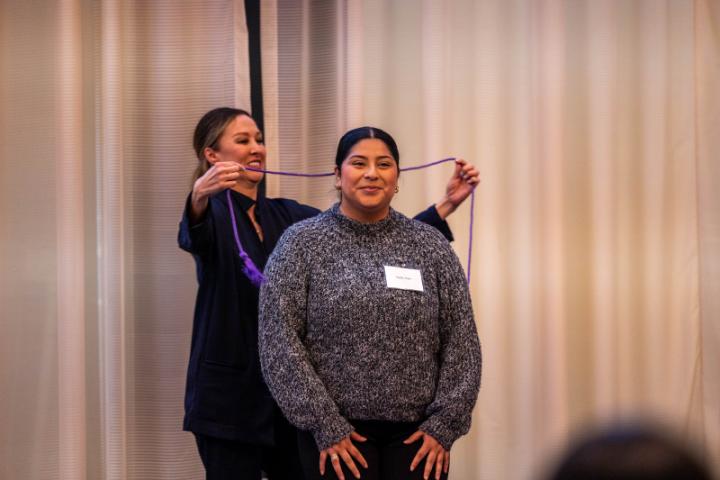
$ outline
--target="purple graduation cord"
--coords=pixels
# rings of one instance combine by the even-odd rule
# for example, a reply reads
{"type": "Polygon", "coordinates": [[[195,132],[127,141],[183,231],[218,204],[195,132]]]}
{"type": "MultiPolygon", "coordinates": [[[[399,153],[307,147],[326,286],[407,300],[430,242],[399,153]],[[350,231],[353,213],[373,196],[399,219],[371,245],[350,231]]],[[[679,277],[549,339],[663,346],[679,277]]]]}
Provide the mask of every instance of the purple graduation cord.
{"type": "Polygon", "coordinates": [[[237,248],[238,248],[238,254],[243,262],[243,272],[253,285],[255,285],[258,289],[265,280],[263,273],[259,270],[252,260],[242,247],[239,237],[235,215],[230,193],[230,189],[226,189],[226,197],[231,216],[233,231],[237,248]]]}
{"type": "MultiPolygon", "coordinates": [[[[266,170],[246,166],[244,170],[269,174],[289,176],[300,177],[309,177],[313,178],[334,176],[335,172],[325,173],[302,173],[279,171],[266,170]]],[[[399,169],[401,172],[422,169],[451,161],[455,161],[455,157],[449,157],[443,159],[417,166],[401,168],[399,169]]]]}
{"type": "Polygon", "coordinates": [[[472,254],[473,236],[474,214],[475,192],[474,188],[471,193],[470,200],[470,215],[469,238],[467,268],[466,272],[468,285],[470,285],[471,271],[471,262],[472,254]]]}
{"type": "MultiPolygon", "coordinates": [[[[466,273],[467,277],[467,283],[470,284],[473,235],[475,190],[473,189],[470,196],[470,218],[468,256],[466,273]]],[[[245,167],[246,170],[268,174],[280,175],[298,177],[310,177],[312,178],[334,176],[335,172],[327,173],[304,173],[264,170],[251,167],[245,167]]],[[[443,159],[416,166],[400,168],[400,172],[424,169],[447,162],[456,161],[456,157],[449,157],[443,159]]],[[[233,225],[235,238],[241,257],[245,253],[241,246],[235,223],[233,210],[228,191],[228,201],[233,219],[233,225]]],[[[245,254],[251,266],[257,271],[251,259],[245,254]]],[[[261,282],[265,280],[262,274],[258,271],[259,274],[262,278],[261,282]]],[[[246,267],[249,265],[246,260],[246,267]]]]}

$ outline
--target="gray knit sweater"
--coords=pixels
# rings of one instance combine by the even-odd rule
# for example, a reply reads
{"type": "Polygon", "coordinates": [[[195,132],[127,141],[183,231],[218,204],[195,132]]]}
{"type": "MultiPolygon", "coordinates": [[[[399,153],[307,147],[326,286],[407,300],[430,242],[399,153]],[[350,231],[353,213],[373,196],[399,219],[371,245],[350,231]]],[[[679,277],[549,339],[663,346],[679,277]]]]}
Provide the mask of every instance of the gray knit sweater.
{"type": "Polygon", "coordinates": [[[290,422],[312,433],[321,451],[339,441],[354,429],[346,419],[422,422],[420,429],[434,437],[447,449],[468,430],[480,383],[481,353],[467,285],[458,258],[440,233],[393,210],[387,218],[377,223],[363,224],[342,215],[337,204],[328,211],[290,227],[281,238],[265,269],[267,281],[260,290],[259,348],[263,374],[274,397],[290,422]],[[421,270],[423,291],[387,288],[384,265],[421,270]]]}

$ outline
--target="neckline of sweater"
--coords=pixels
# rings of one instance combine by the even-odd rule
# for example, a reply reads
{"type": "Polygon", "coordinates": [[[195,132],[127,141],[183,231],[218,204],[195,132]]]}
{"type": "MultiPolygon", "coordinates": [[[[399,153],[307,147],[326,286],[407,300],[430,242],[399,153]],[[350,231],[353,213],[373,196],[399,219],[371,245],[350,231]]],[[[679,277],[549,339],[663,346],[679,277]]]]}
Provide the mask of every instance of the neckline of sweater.
{"type": "Polygon", "coordinates": [[[342,227],[359,234],[377,234],[386,231],[399,221],[402,216],[391,207],[387,216],[381,220],[371,223],[365,223],[349,218],[340,211],[340,203],[335,203],[329,210],[330,216],[335,219],[338,224],[342,227]]]}

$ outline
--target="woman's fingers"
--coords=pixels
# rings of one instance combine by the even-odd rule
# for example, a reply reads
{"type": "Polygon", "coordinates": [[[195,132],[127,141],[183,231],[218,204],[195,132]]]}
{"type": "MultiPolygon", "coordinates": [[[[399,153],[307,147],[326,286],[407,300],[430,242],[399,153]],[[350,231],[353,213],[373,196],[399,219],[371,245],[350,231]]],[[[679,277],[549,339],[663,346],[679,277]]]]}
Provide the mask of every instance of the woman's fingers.
{"type": "Polygon", "coordinates": [[[359,441],[365,441],[366,438],[352,431],[351,434],[340,442],[339,447],[341,456],[355,477],[360,479],[360,473],[352,458],[358,461],[364,468],[368,468],[367,462],[361,452],[356,448],[351,439],[355,438],[359,441]]]}
{"type": "Polygon", "coordinates": [[[479,182],[479,172],[475,166],[468,163],[463,166],[460,176],[464,179],[463,180],[470,184],[475,184],[479,182]]]}
{"type": "Polygon", "coordinates": [[[429,449],[425,443],[424,442],[421,448],[420,448],[413,459],[410,466],[410,470],[413,471],[422,460],[428,453],[429,449]]]}
{"type": "Polygon", "coordinates": [[[219,169],[233,169],[237,170],[242,166],[238,163],[233,161],[219,161],[215,163],[214,162],[213,167],[219,169]]]}
{"type": "Polygon", "coordinates": [[[449,472],[450,460],[450,452],[448,451],[447,450],[445,454],[444,465],[444,469],[443,469],[446,474],[449,472]]]}
{"type": "Polygon", "coordinates": [[[362,454],[355,446],[351,444],[350,448],[348,448],[348,451],[352,457],[354,457],[363,467],[367,469],[369,467],[368,466],[367,462],[362,454]]]}
{"type": "Polygon", "coordinates": [[[458,176],[470,184],[474,184],[479,183],[479,172],[476,167],[472,164],[461,158],[457,158],[455,161],[455,175],[458,176]]]}
{"type": "Polygon", "coordinates": [[[328,454],[326,450],[324,450],[320,452],[319,459],[319,469],[321,476],[324,476],[327,457],[328,454]]]}
{"type": "MultiPolygon", "coordinates": [[[[414,471],[415,467],[417,466],[427,453],[425,441],[423,444],[416,454],[411,463],[410,468],[411,471],[414,471]]],[[[403,444],[411,444],[419,440],[424,436],[423,432],[418,430],[405,440],[404,440],[403,444]]]]}
{"type": "Polygon", "coordinates": [[[334,469],[339,480],[345,480],[345,479],[340,462],[339,456],[333,448],[329,448],[329,453],[332,465],[334,469]]]}
{"type": "Polygon", "coordinates": [[[224,165],[214,165],[213,167],[215,170],[213,176],[220,179],[235,179],[239,177],[241,170],[239,164],[232,162],[224,162],[224,165]]]}
{"type": "Polygon", "coordinates": [[[463,178],[463,170],[465,166],[465,161],[461,159],[456,159],[455,163],[455,167],[453,175],[454,177],[458,177],[463,178]]]}
{"type": "Polygon", "coordinates": [[[443,471],[443,469],[444,457],[448,454],[443,450],[437,455],[435,463],[435,480],[440,480],[441,475],[443,471]]]}
{"type": "Polygon", "coordinates": [[[356,478],[360,479],[360,473],[351,456],[348,452],[348,450],[341,450],[340,455],[343,460],[351,472],[356,478]]]}
{"type": "Polygon", "coordinates": [[[241,166],[235,162],[217,162],[197,181],[194,187],[196,191],[202,195],[207,196],[214,194],[225,189],[235,187],[237,180],[240,176],[241,166]]]}
{"type": "Polygon", "coordinates": [[[423,432],[419,431],[417,431],[414,433],[403,442],[405,444],[410,444],[415,442],[423,437],[423,432]]]}
{"type": "Polygon", "coordinates": [[[425,470],[424,468],[423,479],[428,480],[434,466],[437,455],[437,451],[435,449],[431,449],[428,453],[425,464],[425,470]]]}

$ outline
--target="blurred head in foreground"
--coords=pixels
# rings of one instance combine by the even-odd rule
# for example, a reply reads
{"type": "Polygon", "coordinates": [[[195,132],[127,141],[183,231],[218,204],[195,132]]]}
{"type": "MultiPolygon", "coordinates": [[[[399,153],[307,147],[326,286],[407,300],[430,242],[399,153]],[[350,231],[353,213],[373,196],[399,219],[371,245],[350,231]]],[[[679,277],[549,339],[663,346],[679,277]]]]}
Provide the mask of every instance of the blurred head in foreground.
{"type": "Polygon", "coordinates": [[[547,480],[696,480],[712,480],[709,470],[693,453],[687,446],[666,433],[652,427],[640,425],[617,425],[604,428],[584,437],[578,442],[571,446],[547,480]]]}

